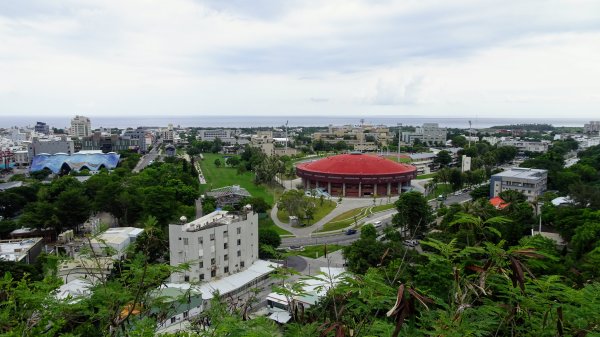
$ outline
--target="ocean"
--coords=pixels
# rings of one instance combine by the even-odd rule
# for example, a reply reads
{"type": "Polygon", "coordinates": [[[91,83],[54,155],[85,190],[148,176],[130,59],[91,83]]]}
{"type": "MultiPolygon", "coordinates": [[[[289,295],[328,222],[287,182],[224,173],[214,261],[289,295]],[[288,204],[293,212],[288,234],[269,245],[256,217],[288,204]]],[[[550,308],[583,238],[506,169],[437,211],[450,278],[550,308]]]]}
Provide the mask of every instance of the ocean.
{"type": "MultiPolygon", "coordinates": [[[[546,123],[555,126],[582,127],[590,120],[585,118],[478,118],[456,117],[380,116],[371,116],[367,117],[357,116],[338,117],[330,116],[211,116],[207,115],[201,116],[132,116],[128,117],[110,116],[90,116],[93,128],[105,127],[110,128],[124,128],[141,126],[156,127],[165,127],[169,124],[184,127],[217,127],[236,128],[259,127],[277,127],[285,125],[287,121],[290,127],[307,126],[347,125],[348,124],[359,125],[364,117],[364,124],[380,124],[394,127],[400,123],[405,126],[418,126],[424,123],[438,123],[441,127],[456,128],[468,128],[471,120],[473,128],[484,128],[501,125],[518,124],[546,123]]],[[[47,116],[0,116],[0,127],[5,128],[17,126],[35,125],[36,121],[44,122],[52,127],[63,128],[70,124],[70,116],[65,117],[47,116]]]]}

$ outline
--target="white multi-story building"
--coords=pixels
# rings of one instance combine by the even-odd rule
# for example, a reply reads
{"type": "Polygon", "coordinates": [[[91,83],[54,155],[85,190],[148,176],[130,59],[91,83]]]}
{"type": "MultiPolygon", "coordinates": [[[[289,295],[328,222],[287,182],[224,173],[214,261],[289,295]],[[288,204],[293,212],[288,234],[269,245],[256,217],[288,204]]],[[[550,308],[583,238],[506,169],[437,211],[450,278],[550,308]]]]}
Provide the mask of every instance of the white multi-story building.
{"type": "Polygon", "coordinates": [[[600,121],[591,121],[588,123],[584,124],[584,133],[596,133],[600,132],[600,121]]]}
{"type": "Polygon", "coordinates": [[[492,197],[499,196],[500,193],[507,190],[514,190],[522,193],[527,197],[528,201],[533,201],[547,190],[547,180],[548,172],[547,170],[515,167],[508,170],[492,175],[490,179],[490,193],[492,197]]]}
{"type": "Polygon", "coordinates": [[[413,144],[417,138],[421,143],[433,145],[434,144],[445,144],[447,136],[447,132],[446,128],[440,128],[438,123],[424,123],[421,127],[417,127],[414,133],[406,132],[402,132],[402,141],[406,143],[413,144]]]}
{"type": "Polygon", "coordinates": [[[182,263],[189,263],[191,267],[187,271],[171,274],[171,282],[178,283],[194,281],[212,281],[244,270],[255,262],[258,258],[258,214],[251,211],[239,212],[216,211],[186,224],[170,224],[169,230],[170,264],[176,266],[182,263]]]}
{"type": "Polygon", "coordinates": [[[92,134],[91,123],[90,119],[88,117],[76,115],[71,121],[71,126],[69,132],[71,136],[80,138],[89,136],[92,134]]]}
{"type": "Polygon", "coordinates": [[[516,147],[519,152],[537,152],[544,153],[548,151],[549,146],[549,142],[541,141],[543,142],[532,141],[508,140],[505,140],[498,143],[498,146],[512,146],[516,147]]]}

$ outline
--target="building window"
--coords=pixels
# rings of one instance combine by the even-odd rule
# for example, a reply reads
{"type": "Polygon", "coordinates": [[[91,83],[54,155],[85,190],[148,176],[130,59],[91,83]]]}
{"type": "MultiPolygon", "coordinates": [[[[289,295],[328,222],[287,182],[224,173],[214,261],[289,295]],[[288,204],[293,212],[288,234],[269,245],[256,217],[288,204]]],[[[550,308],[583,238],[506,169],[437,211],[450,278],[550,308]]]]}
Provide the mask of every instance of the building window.
{"type": "Polygon", "coordinates": [[[183,244],[187,246],[189,243],[189,239],[187,238],[183,238],[183,244]]]}
{"type": "Polygon", "coordinates": [[[241,239],[237,239],[237,245],[240,246],[241,244],[241,239]]]}
{"type": "Polygon", "coordinates": [[[198,241],[199,245],[202,245],[203,243],[203,237],[198,237],[198,241]]]}
{"type": "Polygon", "coordinates": [[[176,322],[176,317],[173,317],[172,316],[171,321],[172,324],[176,322]]]}
{"type": "Polygon", "coordinates": [[[228,237],[228,231],[224,231],[223,233],[223,237],[228,237]]]}
{"type": "Polygon", "coordinates": [[[224,261],[228,261],[228,254],[225,254],[224,257],[224,261]]]}
{"type": "Polygon", "coordinates": [[[241,268],[245,267],[245,262],[243,261],[240,262],[240,267],[243,267],[241,268]]]}
{"type": "Polygon", "coordinates": [[[184,280],[185,282],[189,282],[189,275],[185,275],[184,278],[184,280]]]}
{"type": "Polygon", "coordinates": [[[238,233],[236,234],[241,234],[241,227],[237,227],[236,232],[238,233]]]}
{"type": "Polygon", "coordinates": [[[240,257],[241,257],[241,250],[238,250],[237,252],[237,256],[240,257]]]}
{"type": "Polygon", "coordinates": [[[225,267],[224,268],[224,273],[228,273],[229,271],[229,267],[227,266],[225,267]]]}
{"type": "Polygon", "coordinates": [[[203,268],[204,267],[202,258],[199,263],[199,268],[203,268]]]}
{"type": "Polygon", "coordinates": [[[215,269],[211,271],[211,277],[216,277],[216,269],[215,269]]]}
{"type": "Polygon", "coordinates": [[[186,312],[183,312],[183,316],[184,320],[186,317],[187,319],[189,315],[188,311],[184,311],[186,312]]]}
{"type": "Polygon", "coordinates": [[[204,274],[200,274],[200,278],[198,279],[203,280],[204,280],[205,277],[204,274]]]}
{"type": "Polygon", "coordinates": [[[216,263],[216,259],[215,258],[211,258],[211,265],[214,265],[216,263]]]}
{"type": "Polygon", "coordinates": [[[215,239],[215,234],[213,233],[214,234],[210,234],[210,241],[214,241],[215,239]]]}
{"type": "Polygon", "coordinates": [[[224,249],[228,249],[228,243],[224,243],[224,249]]]}

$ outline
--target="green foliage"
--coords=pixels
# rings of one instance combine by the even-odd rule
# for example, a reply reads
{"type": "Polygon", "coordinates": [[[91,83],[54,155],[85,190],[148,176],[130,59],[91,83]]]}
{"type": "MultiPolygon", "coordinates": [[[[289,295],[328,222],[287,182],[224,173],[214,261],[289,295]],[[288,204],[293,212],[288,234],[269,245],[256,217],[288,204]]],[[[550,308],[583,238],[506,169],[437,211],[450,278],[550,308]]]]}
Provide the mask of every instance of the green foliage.
{"type": "Polygon", "coordinates": [[[395,226],[406,227],[410,232],[413,235],[424,232],[433,218],[432,211],[423,195],[419,192],[411,191],[412,192],[403,193],[395,203],[398,213],[394,215],[393,220],[392,220],[395,226]]]}

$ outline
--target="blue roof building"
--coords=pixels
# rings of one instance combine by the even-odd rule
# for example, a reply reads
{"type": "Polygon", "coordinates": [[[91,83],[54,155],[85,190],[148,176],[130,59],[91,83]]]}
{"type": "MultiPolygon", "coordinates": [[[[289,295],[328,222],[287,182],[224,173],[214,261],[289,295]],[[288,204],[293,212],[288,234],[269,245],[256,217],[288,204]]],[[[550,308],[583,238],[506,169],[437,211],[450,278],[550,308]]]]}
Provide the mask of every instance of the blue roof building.
{"type": "Polygon", "coordinates": [[[60,173],[62,169],[66,169],[67,171],[74,170],[78,172],[82,170],[98,171],[103,168],[110,169],[116,168],[120,158],[119,154],[111,152],[112,153],[76,153],[71,155],[60,153],[52,155],[50,154],[41,154],[34,156],[30,169],[31,172],[39,171],[47,168],[56,174],[60,173]]]}

